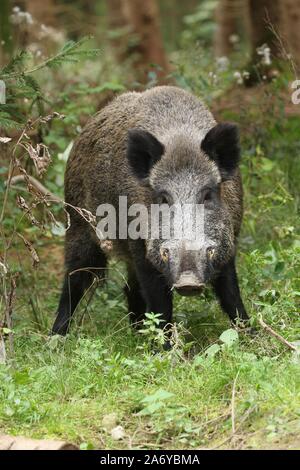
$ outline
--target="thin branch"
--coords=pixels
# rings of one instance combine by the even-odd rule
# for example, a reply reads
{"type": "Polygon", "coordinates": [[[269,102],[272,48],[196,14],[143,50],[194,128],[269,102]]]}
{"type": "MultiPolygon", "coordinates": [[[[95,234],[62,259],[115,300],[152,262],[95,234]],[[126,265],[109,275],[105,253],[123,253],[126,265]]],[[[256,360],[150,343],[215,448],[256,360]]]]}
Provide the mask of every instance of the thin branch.
{"type": "Polygon", "coordinates": [[[276,332],[260,318],[259,321],[259,322],[263,329],[267,331],[270,335],[274,337],[279,341],[290,349],[294,351],[298,351],[297,347],[288,341],[286,339],[276,332]]]}
{"type": "MultiPolygon", "coordinates": [[[[32,176],[30,175],[25,175],[27,176],[20,174],[17,175],[12,177],[10,181],[10,187],[21,182],[25,182],[25,184],[28,180],[36,190],[37,189],[43,196],[49,197],[51,198],[53,202],[63,202],[59,197],[47,189],[42,183],[32,176]]],[[[24,188],[20,188],[21,190],[23,189],[24,191],[24,188]]]]}
{"type": "Polygon", "coordinates": [[[236,431],[235,420],[235,403],[236,389],[236,385],[240,370],[238,372],[233,383],[232,393],[231,408],[231,412],[232,430],[232,434],[234,435],[236,431]]]}
{"type": "Polygon", "coordinates": [[[268,27],[271,32],[275,37],[281,50],[282,55],[284,59],[288,61],[290,63],[293,74],[294,72],[295,78],[298,78],[297,69],[295,62],[293,58],[292,54],[287,51],[284,41],[281,34],[280,33],[275,27],[271,21],[270,17],[268,12],[266,12],[266,23],[268,27]]]}
{"type": "Polygon", "coordinates": [[[24,75],[29,75],[35,73],[41,69],[46,67],[57,61],[58,59],[62,59],[67,56],[73,53],[78,51],[79,47],[85,43],[88,40],[92,38],[92,36],[86,36],[76,43],[70,44],[69,48],[65,48],[61,49],[58,53],[48,58],[44,61],[34,67],[30,69],[26,69],[21,72],[17,71],[17,72],[0,74],[0,78],[4,80],[4,79],[8,80],[24,75]]]}

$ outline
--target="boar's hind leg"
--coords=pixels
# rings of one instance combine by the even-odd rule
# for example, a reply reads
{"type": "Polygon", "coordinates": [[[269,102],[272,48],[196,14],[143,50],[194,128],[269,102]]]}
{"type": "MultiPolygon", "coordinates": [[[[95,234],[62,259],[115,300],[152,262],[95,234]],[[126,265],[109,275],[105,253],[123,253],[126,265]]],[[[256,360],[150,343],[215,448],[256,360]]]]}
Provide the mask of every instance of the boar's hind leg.
{"type": "Polygon", "coordinates": [[[233,258],[228,264],[223,267],[222,271],[214,282],[214,287],[216,294],[219,299],[222,308],[228,315],[231,321],[235,323],[242,321],[246,322],[249,318],[247,314],[241,298],[236,270],[235,267],[235,262],[233,258]]]}
{"type": "Polygon", "coordinates": [[[133,327],[138,328],[141,326],[142,322],[145,317],[146,307],[146,303],[141,291],[141,287],[134,270],[132,266],[128,266],[128,279],[124,289],[127,298],[130,321],[133,327]]]}
{"type": "Polygon", "coordinates": [[[82,232],[74,227],[73,231],[71,226],[66,235],[65,256],[66,272],[61,295],[56,319],[52,329],[52,334],[58,334],[65,335],[68,331],[72,316],[78,304],[86,290],[90,287],[95,277],[102,279],[105,275],[106,259],[105,255],[94,241],[90,237],[88,233],[82,235],[82,232]]]}

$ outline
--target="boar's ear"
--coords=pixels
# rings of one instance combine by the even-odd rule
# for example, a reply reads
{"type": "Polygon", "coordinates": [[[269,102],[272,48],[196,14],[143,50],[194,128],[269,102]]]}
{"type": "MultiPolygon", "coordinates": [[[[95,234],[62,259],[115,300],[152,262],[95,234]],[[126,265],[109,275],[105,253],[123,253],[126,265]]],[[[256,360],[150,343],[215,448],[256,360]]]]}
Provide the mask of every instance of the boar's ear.
{"type": "Polygon", "coordinates": [[[223,179],[227,179],[231,177],[238,165],[240,158],[239,131],[237,125],[230,123],[220,123],[211,129],[206,135],[201,145],[202,150],[212,159],[216,162],[220,170],[223,179]]]}
{"type": "Polygon", "coordinates": [[[139,180],[145,181],[148,177],[151,170],[155,163],[159,161],[164,151],[164,146],[150,133],[146,131],[138,129],[131,129],[128,133],[127,154],[127,158],[133,173],[139,180]]]}

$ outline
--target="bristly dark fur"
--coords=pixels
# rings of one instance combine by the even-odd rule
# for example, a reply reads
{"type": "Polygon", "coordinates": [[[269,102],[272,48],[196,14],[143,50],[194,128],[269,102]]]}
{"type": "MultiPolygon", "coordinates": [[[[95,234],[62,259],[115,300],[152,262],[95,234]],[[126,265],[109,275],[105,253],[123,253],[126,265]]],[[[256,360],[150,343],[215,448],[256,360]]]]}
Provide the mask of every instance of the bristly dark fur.
{"type": "Polygon", "coordinates": [[[164,152],[164,147],[151,133],[138,129],[131,129],[128,133],[127,158],[133,173],[138,179],[144,179],[148,178],[151,169],[160,159],[164,152]]]}
{"type": "Polygon", "coordinates": [[[237,125],[230,123],[219,123],[208,132],[203,141],[201,146],[203,151],[212,159],[217,163],[221,171],[223,179],[229,178],[237,168],[240,158],[239,131],[237,125]]]}

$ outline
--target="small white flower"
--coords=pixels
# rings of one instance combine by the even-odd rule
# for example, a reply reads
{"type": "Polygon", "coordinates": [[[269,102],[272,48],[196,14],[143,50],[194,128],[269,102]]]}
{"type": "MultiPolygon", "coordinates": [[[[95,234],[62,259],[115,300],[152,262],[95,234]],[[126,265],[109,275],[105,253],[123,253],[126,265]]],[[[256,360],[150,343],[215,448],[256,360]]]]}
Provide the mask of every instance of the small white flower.
{"type": "Polygon", "coordinates": [[[14,25],[18,25],[22,24],[31,25],[34,23],[32,15],[28,12],[25,12],[21,11],[19,7],[15,7],[11,16],[10,17],[10,22],[14,25]]]}
{"type": "Polygon", "coordinates": [[[24,20],[26,24],[31,25],[33,24],[33,19],[32,15],[28,12],[24,12],[24,20]]]}
{"type": "Polygon", "coordinates": [[[233,75],[237,82],[237,84],[242,85],[243,83],[243,79],[242,75],[239,71],[235,71],[233,75]]]}
{"type": "Polygon", "coordinates": [[[14,14],[10,15],[9,19],[11,23],[11,24],[16,25],[20,24],[21,22],[21,20],[19,14],[14,14]]]}
{"type": "Polygon", "coordinates": [[[213,72],[211,70],[208,75],[211,80],[213,84],[217,84],[218,80],[218,76],[213,72]]]}
{"type": "Polygon", "coordinates": [[[228,70],[230,62],[228,58],[229,57],[223,56],[216,59],[216,61],[218,70],[222,72],[228,70]]]}
{"type": "Polygon", "coordinates": [[[271,55],[271,51],[267,44],[263,44],[261,47],[257,48],[257,54],[262,57],[262,59],[261,61],[263,65],[270,65],[272,64],[271,55]]]}
{"type": "Polygon", "coordinates": [[[232,44],[236,44],[240,41],[240,37],[236,34],[233,34],[229,36],[229,42],[232,44]]]}
{"type": "Polygon", "coordinates": [[[49,29],[46,25],[42,24],[41,25],[41,30],[44,34],[45,32],[45,35],[49,34],[49,29]]]}
{"type": "Polygon", "coordinates": [[[48,38],[57,43],[62,43],[64,40],[64,34],[60,31],[50,26],[48,27],[43,24],[42,24],[38,35],[39,39],[41,39],[48,38]]]}

